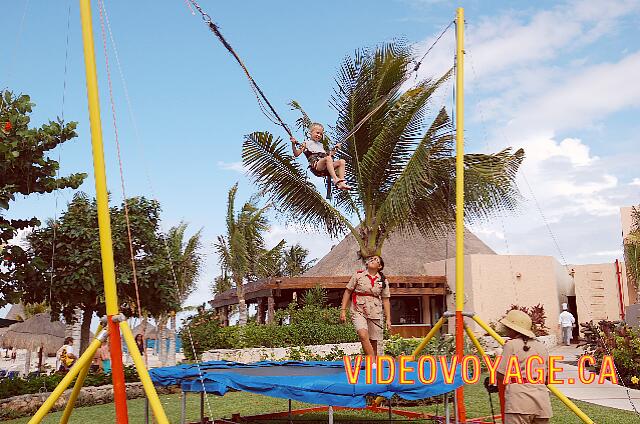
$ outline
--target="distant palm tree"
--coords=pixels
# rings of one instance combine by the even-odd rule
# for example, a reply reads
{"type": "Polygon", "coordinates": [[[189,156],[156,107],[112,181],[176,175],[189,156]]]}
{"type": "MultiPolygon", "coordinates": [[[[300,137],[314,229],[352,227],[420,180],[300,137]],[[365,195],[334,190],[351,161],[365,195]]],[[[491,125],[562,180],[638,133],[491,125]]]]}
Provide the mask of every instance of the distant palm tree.
{"type": "Polygon", "coordinates": [[[228,196],[226,223],[226,234],[218,236],[218,241],[214,244],[223,268],[229,272],[237,293],[239,313],[239,325],[245,325],[247,321],[247,309],[244,294],[244,281],[270,274],[275,261],[284,245],[284,239],[272,249],[265,249],[264,233],[270,229],[265,213],[269,207],[258,208],[254,200],[246,201],[236,215],[235,202],[238,186],[237,182],[229,191],[228,196]]]}
{"type": "Polygon", "coordinates": [[[282,260],[281,269],[281,275],[287,277],[291,277],[303,275],[306,272],[315,264],[316,260],[306,261],[309,253],[308,250],[304,248],[301,245],[297,244],[284,249],[282,253],[281,262],[282,260]]]}
{"type": "MultiPolygon", "coordinates": [[[[243,146],[243,162],[253,180],[267,193],[280,212],[312,229],[322,229],[333,237],[349,231],[358,243],[360,256],[365,257],[380,253],[385,240],[395,231],[410,233],[418,231],[426,236],[438,235],[451,230],[454,226],[455,188],[455,156],[451,121],[444,108],[429,119],[430,107],[435,93],[449,77],[449,72],[439,79],[418,81],[412,88],[405,89],[413,66],[411,49],[403,42],[392,42],[371,50],[357,51],[354,57],[345,59],[336,77],[337,85],[330,101],[337,113],[335,136],[344,143],[337,157],[346,161],[347,183],[355,188],[349,192],[338,190],[333,203],[327,202],[307,177],[303,167],[292,155],[287,143],[267,132],[256,132],[246,136],[243,146]]],[[[500,208],[513,208],[519,195],[514,180],[524,156],[523,149],[513,153],[509,148],[494,154],[465,154],[465,211],[468,219],[483,218],[500,208]]],[[[291,103],[303,113],[298,125],[307,129],[311,120],[296,102],[291,103]]]]}
{"type": "MultiPolygon", "coordinates": [[[[199,230],[185,242],[185,233],[189,224],[182,222],[176,226],[169,229],[166,236],[169,255],[171,260],[172,274],[169,278],[175,279],[179,304],[183,305],[191,293],[195,290],[197,279],[200,274],[203,262],[201,251],[202,243],[201,244],[202,230],[199,230]]],[[[175,352],[177,323],[176,311],[169,311],[167,316],[158,317],[158,335],[160,342],[160,358],[163,365],[166,361],[173,366],[176,362],[175,352]],[[169,347],[168,352],[165,351],[166,337],[166,324],[168,319],[170,321],[169,338],[169,347]]]]}

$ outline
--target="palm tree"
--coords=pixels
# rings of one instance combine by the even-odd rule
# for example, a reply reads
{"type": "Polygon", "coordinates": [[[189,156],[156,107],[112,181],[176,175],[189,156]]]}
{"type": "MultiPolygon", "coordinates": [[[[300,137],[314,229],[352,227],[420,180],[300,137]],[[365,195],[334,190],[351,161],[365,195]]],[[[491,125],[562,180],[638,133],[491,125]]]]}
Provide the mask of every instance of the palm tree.
{"type": "Polygon", "coordinates": [[[315,264],[316,260],[307,261],[307,257],[309,253],[307,249],[298,244],[285,249],[282,254],[281,261],[282,261],[281,268],[281,272],[282,276],[289,277],[298,276],[302,275],[310,269],[315,264]]]}
{"type": "Polygon", "coordinates": [[[272,273],[273,263],[284,245],[284,239],[272,249],[265,249],[264,233],[269,230],[269,224],[265,214],[269,207],[258,208],[254,199],[245,202],[240,211],[236,215],[235,206],[235,200],[238,187],[237,183],[229,190],[226,220],[226,235],[220,235],[215,245],[223,269],[229,272],[237,293],[239,313],[239,325],[244,326],[247,321],[247,309],[244,294],[244,280],[252,280],[261,276],[266,276],[272,273]]]}
{"type": "MultiPolygon", "coordinates": [[[[450,72],[436,80],[423,80],[404,92],[402,88],[413,70],[411,48],[401,42],[391,42],[372,50],[357,51],[354,57],[345,59],[336,79],[337,85],[330,101],[337,113],[335,136],[344,143],[337,157],[346,160],[347,183],[356,189],[349,192],[339,191],[330,204],[307,178],[302,166],[291,156],[289,144],[267,132],[256,132],[246,136],[243,146],[243,161],[250,175],[263,191],[268,193],[279,211],[311,228],[323,228],[331,237],[350,232],[358,243],[360,256],[365,257],[380,253],[385,240],[395,231],[410,233],[418,231],[427,236],[441,235],[454,227],[455,163],[452,124],[444,108],[430,118],[429,102],[436,91],[449,78],[450,72]]],[[[513,179],[524,157],[523,149],[513,153],[509,148],[493,154],[465,154],[465,211],[468,219],[483,218],[500,208],[513,208],[519,195],[513,179]]],[[[296,102],[291,103],[303,113],[298,126],[305,128],[312,121],[296,102]]]]}
{"type": "MultiPolygon", "coordinates": [[[[171,262],[172,279],[175,278],[177,296],[179,305],[183,305],[196,286],[196,281],[201,271],[203,260],[200,250],[202,246],[201,239],[202,232],[201,228],[185,242],[185,233],[189,224],[182,222],[176,226],[170,228],[166,236],[168,251],[171,262]]],[[[176,311],[169,311],[168,316],[160,317],[158,321],[158,337],[160,341],[159,354],[163,365],[166,361],[171,365],[176,364],[175,350],[177,326],[176,311]],[[169,338],[169,348],[167,353],[165,348],[166,328],[167,319],[170,321],[169,338]]]]}

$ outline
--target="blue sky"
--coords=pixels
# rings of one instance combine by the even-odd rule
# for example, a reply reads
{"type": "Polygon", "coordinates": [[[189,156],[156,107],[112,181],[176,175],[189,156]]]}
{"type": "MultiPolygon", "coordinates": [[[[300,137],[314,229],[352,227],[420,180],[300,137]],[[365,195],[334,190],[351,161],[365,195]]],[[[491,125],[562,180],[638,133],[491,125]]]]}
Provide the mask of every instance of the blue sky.
{"type": "MultiPolygon", "coordinates": [[[[525,147],[527,156],[519,182],[524,199],[517,213],[473,226],[474,231],[499,253],[559,255],[535,205],[536,199],[568,263],[607,263],[621,257],[619,207],[638,203],[638,159],[640,86],[634,77],[640,74],[640,1],[535,2],[535,6],[509,2],[419,0],[324,2],[277,1],[221,2],[202,0],[201,4],[215,20],[287,123],[298,117],[286,105],[291,98],[299,101],[315,120],[332,124],[336,118],[329,105],[334,77],[342,59],[359,48],[402,37],[413,43],[419,56],[454,17],[456,6],[464,6],[467,20],[467,151],[494,151],[506,146],[525,147]]],[[[115,103],[128,195],[148,195],[162,202],[165,227],[185,219],[193,230],[204,227],[206,268],[190,304],[209,299],[209,283],[218,271],[211,243],[223,230],[226,192],[238,180],[242,199],[255,192],[239,165],[243,135],[259,129],[286,135],[262,116],[242,71],[183,0],[134,2],[107,0],[106,6],[135,121],[131,119],[111,43],[109,49],[115,103]]],[[[71,11],[64,117],[78,122],[78,138],[52,154],[60,157],[62,174],[85,171],[90,175],[81,190],[94,194],[78,1],[8,0],[3,3],[3,24],[0,28],[5,53],[0,55],[0,87],[31,95],[36,107],[31,120],[37,125],[62,113],[68,7],[71,11]]],[[[108,180],[113,202],[122,200],[96,1],[92,2],[108,180]]],[[[10,215],[50,217],[62,211],[73,192],[67,191],[55,195],[33,196],[12,203],[10,215]]],[[[322,257],[336,241],[319,234],[303,234],[291,222],[275,221],[269,239],[272,243],[282,238],[305,245],[314,257],[322,257]]],[[[419,76],[438,76],[453,63],[454,33],[450,30],[423,63],[419,76]]],[[[433,107],[451,106],[450,85],[435,98],[433,107]]]]}

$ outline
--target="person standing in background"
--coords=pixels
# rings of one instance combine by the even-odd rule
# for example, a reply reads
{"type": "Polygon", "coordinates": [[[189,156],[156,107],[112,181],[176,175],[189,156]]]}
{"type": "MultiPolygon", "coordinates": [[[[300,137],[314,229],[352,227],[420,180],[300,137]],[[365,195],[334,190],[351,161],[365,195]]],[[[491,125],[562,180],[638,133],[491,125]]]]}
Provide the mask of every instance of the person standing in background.
{"type": "Polygon", "coordinates": [[[569,312],[566,303],[562,303],[562,311],[559,316],[559,322],[558,326],[560,327],[562,340],[565,345],[569,346],[571,342],[573,328],[575,324],[575,319],[573,315],[569,312]]]}

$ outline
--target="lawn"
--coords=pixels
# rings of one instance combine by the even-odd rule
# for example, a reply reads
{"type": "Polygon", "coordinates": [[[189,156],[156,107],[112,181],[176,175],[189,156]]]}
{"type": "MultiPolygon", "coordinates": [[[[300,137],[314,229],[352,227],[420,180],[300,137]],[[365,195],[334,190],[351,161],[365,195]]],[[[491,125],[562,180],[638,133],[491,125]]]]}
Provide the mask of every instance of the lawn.
{"type": "MultiPolygon", "coordinates": [[[[283,399],[278,399],[241,392],[233,392],[222,397],[212,396],[208,397],[213,416],[217,418],[222,417],[230,417],[232,413],[239,413],[243,415],[259,414],[277,411],[285,411],[287,407],[287,401],[283,399]]],[[[577,405],[597,423],[610,424],[640,423],[640,417],[630,412],[598,406],[578,401],[577,405]]],[[[102,423],[115,423],[114,404],[108,404],[75,409],[69,423],[83,424],[102,423]]],[[[490,409],[488,395],[481,384],[466,387],[465,393],[467,408],[467,414],[469,418],[490,415],[490,409]]],[[[179,393],[174,395],[162,395],[161,399],[170,421],[175,424],[180,422],[181,401],[179,393]]],[[[555,417],[550,422],[566,424],[582,422],[558,400],[552,395],[552,403],[555,417]]],[[[129,415],[131,424],[137,424],[144,423],[144,399],[136,399],[129,401],[129,415]]],[[[199,420],[199,395],[192,394],[187,397],[187,421],[193,421],[199,420]]],[[[405,408],[413,410],[435,412],[442,414],[443,410],[442,405],[405,408]]],[[[57,412],[49,415],[43,422],[49,424],[58,423],[62,412],[57,412]]],[[[336,417],[363,417],[361,412],[336,412],[336,417]]],[[[22,418],[3,422],[7,424],[18,424],[27,423],[28,418],[22,418]]],[[[493,394],[494,408],[498,408],[497,394],[493,394]]],[[[294,401],[293,408],[309,406],[294,401]]],[[[387,415],[378,415],[383,422],[387,415]]]]}

